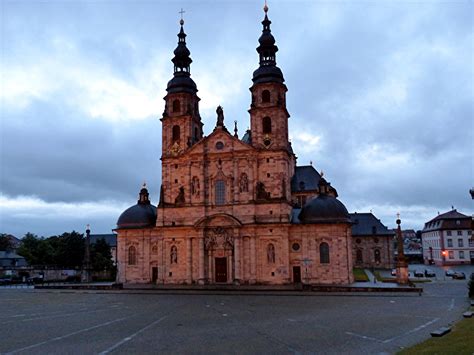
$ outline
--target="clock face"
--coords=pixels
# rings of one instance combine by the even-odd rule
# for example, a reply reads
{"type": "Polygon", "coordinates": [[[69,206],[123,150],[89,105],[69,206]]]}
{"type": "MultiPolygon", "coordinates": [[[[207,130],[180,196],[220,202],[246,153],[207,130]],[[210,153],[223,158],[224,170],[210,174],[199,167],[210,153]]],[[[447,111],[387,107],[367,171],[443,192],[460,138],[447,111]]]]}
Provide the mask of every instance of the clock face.
{"type": "Polygon", "coordinates": [[[270,137],[267,133],[267,135],[265,135],[263,139],[263,143],[265,147],[269,147],[270,146],[272,142],[270,137]]]}
{"type": "Polygon", "coordinates": [[[181,153],[181,149],[178,143],[176,142],[171,146],[170,151],[170,153],[175,156],[181,153]]]}

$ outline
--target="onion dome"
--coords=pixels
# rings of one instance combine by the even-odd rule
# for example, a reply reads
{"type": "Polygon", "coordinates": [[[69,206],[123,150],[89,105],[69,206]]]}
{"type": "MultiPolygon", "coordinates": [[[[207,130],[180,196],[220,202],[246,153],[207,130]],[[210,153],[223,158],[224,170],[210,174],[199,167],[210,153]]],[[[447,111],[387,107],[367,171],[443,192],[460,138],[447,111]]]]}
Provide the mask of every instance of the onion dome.
{"type": "Polygon", "coordinates": [[[144,185],[139,194],[139,199],[136,205],[130,207],[123,212],[118,219],[117,224],[117,229],[123,229],[144,228],[151,227],[155,226],[156,222],[157,215],[156,211],[156,207],[151,204],[149,198],[149,194],[145,184],[144,185]]]}
{"type": "Polygon", "coordinates": [[[267,14],[268,10],[268,6],[266,4],[264,8],[265,17],[262,23],[263,27],[262,34],[259,39],[259,45],[256,50],[259,54],[260,60],[260,67],[254,71],[252,80],[255,84],[259,83],[272,82],[284,83],[284,80],[282,72],[276,65],[276,53],[279,49],[275,44],[275,39],[271,33],[270,26],[271,22],[268,18],[267,14]]]}
{"type": "Polygon", "coordinates": [[[350,216],[344,204],[335,197],[328,195],[331,187],[324,178],[321,178],[318,185],[319,195],[306,203],[299,214],[298,219],[303,223],[351,223],[350,216]]]}
{"type": "Polygon", "coordinates": [[[190,52],[186,45],[186,40],[185,42],[186,35],[183,28],[184,20],[181,19],[180,23],[181,27],[180,31],[178,34],[178,45],[174,51],[174,57],[172,61],[174,65],[174,77],[168,82],[167,89],[167,93],[184,92],[188,92],[194,94],[197,92],[197,87],[194,81],[190,77],[190,64],[192,63],[192,59],[190,57],[190,52]]]}

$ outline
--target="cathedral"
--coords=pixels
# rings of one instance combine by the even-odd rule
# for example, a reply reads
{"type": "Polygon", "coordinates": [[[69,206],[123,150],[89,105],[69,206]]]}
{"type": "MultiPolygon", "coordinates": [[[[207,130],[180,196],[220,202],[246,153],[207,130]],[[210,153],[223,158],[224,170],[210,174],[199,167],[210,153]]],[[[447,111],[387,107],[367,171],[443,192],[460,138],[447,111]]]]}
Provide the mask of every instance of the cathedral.
{"type": "Polygon", "coordinates": [[[286,88],[282,71],[276,64],[277,48],[265,6],[262,33],[258,41],[259,67],[253,72],[250,102],[250,129],[240,138],[236,127],[226,128],[223,109],[219,106],[216,111],[217,118],[214,130],[205,136],[199,110],[198,89],[190,74],[191,61],[182,20],[173,59],[174,73],[167,85],[164,111],[162,115],[162,181],[158,206],[153,206],[145,185],[140,189],[138,203],[123,212],[118,219],[116,229],[117,235],[118,283],[185,284],[259,284],[263,285],[300,284],[349,284],[353,282],[351,232],[351,219],[345,206],[339,201],[336,189],[311,166],[298,166],[288,135],[288,120],[290,116],[286,106],[286,88]]]}

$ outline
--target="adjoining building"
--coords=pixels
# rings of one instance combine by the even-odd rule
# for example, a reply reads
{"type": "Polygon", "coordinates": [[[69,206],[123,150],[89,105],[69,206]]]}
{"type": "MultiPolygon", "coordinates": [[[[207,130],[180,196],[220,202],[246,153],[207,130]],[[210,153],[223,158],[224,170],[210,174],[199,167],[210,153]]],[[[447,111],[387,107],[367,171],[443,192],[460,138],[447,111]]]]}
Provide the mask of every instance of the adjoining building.
{"type": "Polygon", "coordinates": [[[240,139],[236,122],[232,134],[225,125],[223,108],[218,107],[216,125],[208,136],[204,135],[196,84],[190,77],[191,60],[182,21],[173,60],[174,70],[173,78],[168,83],[162,122],[162,182],[158,207],[151,205],[146,185],[140,190],[138,203],[122,213],[117,222],[118,281],[123,283],[192,284],[218,283],[251,284],[282,284],[295,283],[348,284],[353,282],[352,261],[351,219],[345,206],[337,198],[337,191],[311,166],[298,167],[288,134],[288,120],[290,116],[286,104],[286,87],[281,69],[276,64],[276,46],[266,8],[257,50],[260,58],[259,67],[253,73],[250,101],[250,127],[240,139]]]}
{"type": "Polygon", "coordinates": [[[355,267],[372,268],[390,268],[394,267],[394,239],[395,233],[384,225],[371,213],[351,213],[350,215],[353,223],[352,228],[352,256],[355,267]]]}
{"type": "Polygon", "coordinates": [[[425,264],[449,265],[474,263],[474,240],[472,234],[472,217],[463,214],[454,209],[446,213],[440,214],[431,220],[425,223],[422,233],[423,258],[425,264]]]}

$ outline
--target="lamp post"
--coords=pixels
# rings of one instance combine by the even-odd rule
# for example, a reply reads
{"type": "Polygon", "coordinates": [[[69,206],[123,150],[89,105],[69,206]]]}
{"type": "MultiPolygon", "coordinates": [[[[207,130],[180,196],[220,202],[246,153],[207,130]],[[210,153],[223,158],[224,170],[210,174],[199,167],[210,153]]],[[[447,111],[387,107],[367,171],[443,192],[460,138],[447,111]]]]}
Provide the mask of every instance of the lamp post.
{"type": "Polygon", "coordinates": [[[83,265],[82,282],[86,283],[90,282],[90,226],[91,225],[87,224],[86,229],[86,241],[84,259],[83,265]]]}

